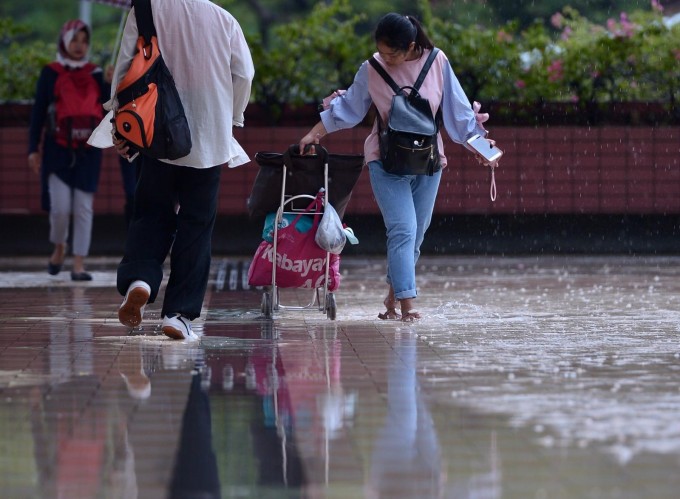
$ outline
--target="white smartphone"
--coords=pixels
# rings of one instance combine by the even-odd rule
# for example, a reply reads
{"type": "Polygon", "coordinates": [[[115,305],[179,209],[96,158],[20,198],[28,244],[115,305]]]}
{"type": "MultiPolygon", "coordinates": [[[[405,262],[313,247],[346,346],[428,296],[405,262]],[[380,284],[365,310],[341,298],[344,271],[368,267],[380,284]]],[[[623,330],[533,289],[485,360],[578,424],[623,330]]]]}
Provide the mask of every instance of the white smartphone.
{"type": "Polygon", "coordinates": [[[493,162],[499,159],[503,155],[503,151],[493,145],[482,136],[480,135],[475,135],[467,141],[469,146],[489,162],[493,162]]]}

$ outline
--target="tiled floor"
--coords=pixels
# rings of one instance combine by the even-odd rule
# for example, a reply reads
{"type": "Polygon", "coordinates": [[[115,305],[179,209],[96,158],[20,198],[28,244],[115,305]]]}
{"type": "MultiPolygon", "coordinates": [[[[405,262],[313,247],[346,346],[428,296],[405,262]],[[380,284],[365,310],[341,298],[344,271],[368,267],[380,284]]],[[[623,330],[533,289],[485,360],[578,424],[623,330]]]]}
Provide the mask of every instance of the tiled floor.
{"type": "MultiPolygon", "coordinates": [[[[337,321],[330,321],[320,311],[279,311],[268,321],[260,313],[261,291],[238,289],[238,271],[238,259],[215,258],[213,277],[197,329],[204,334],[198,343],[174,342],[159,334],[159,304],[149,305],[142,327],[130,332],[116,321],[120,299],[115,290],[115,259],[92,260],[93,283],[71,283],[66,272],[52,278],[43,271],[44,260],[0,260],[0,381],[0,480],[3,498],[282,498],[676,498],[680,489],[680,257],[544,257],[536,258],[430,257],[420,260],[418,309],[427,317],[412,325],[377,320],[384,292],[381,259],[343,258],[343,281],[337,293],[337,321]]],[[[308,290],[282,290],[282,303],[297,304],[312,297],[308,290]]]]}

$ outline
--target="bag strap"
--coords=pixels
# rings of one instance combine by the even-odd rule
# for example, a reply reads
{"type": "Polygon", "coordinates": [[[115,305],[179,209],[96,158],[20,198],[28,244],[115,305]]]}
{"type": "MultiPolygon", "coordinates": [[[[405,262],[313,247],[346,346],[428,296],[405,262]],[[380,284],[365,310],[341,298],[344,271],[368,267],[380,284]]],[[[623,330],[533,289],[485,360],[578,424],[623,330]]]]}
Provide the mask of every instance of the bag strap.
{"type": "Polygon", "coordinates": [[[413,86],[417,91],[422,84],[439,51],[435,46],[430,53],[416,81],[413,86]]]}
{"type": "Polygon", "coordinates": [[[58,75],[66,71],[66,68],[60,63],[55,61],[48,64],[48,67],[55,71],[58,75]]]}
{"type": "Polygon", "coordinates": [[[375,70],[392,89],[398,95],[404,93],[401,89],[375,58],[373,55],[368,61],[375,70]]]}
{"type": "MultiPolygon", "coordinates": [[[[383,79],[393,90],[397,95],[405,93],[403,91],[373,56],[369,60],[370,64],[383,79]]],[[[420,72],[418,77],[412,88],[417,92],[422,84],[439,50],[436,46],[430,53],[423,67],[420,72]]]]}
{"type": "Polygon", "coordinates": [[[150,45],[152,37],[157,36],[156,30],[153,21],[151,5],[150,0],[132,0],[132,5],[135,9],[135,13],[139,35],[143,37],[146,45],[150,45]]]}

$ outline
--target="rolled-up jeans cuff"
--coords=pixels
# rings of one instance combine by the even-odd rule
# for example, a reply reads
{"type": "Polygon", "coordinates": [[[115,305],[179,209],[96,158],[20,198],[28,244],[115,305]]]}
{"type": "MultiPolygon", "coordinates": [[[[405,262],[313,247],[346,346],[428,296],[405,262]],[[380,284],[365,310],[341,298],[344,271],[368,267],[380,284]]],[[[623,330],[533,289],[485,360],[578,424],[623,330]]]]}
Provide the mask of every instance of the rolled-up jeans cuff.
{"type": "Polygon", "coordinates": [[[417,291],[414,289],[410,290],[407,290],[399,292],[395,292],[395,298],[398,300],[404,299],[415,298],[417,297],[417,291]]]}

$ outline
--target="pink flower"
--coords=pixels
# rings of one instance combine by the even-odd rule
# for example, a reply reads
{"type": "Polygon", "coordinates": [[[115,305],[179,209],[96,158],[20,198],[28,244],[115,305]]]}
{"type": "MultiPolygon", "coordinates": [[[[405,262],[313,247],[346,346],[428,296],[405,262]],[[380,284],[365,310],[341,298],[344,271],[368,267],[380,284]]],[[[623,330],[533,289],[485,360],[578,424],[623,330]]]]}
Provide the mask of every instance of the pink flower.
{"type": "Polygon", "coordinates": [[[517,81],[516,79],[515,85],[517,88],[522,89],[526,87],[526,83],[523,80],[519,79],[517,81]]]}
{"type": "Polygon", "coordinates": [[[564,24],[564,16],[559,12],[557,12],[551,16],[551,24],[556,28],[561,28],[564,24]]]}
{"type": "Polygon", "coordinates": [[[652,10],[659,12],[663,12],[664,9],[660,1],[656,0],[652,0],[651,3],[652,10]]]}
{"type": "Polygon", "coordinates": [[[556,81],[561,80],[563,76],[562,71],[562,63],[561,59],[557,59],[551,63],[548,68],[549,81],[552,82],[556,81]]]}
{"type": "Polygon", "coordinates": [[[579,101],[578,95],[572,94],[569,99],[570,102],[575,103],[579,101]]]}
{"type": "Polygon", "coordinates": [[[623,34],[629,38],[633,36],[636,26],[628,20],[627,15],[624,11],[620,15],[620,19],[621,25],[623,29],[623,34]]]}
{"type": "Polygon", "coordinates": [[[499,43],[508,42],[512,41],[512,36],[503,30],[499,30],[497,33],[497,40],[499,43]]]}
{"type": "Polygon", "coordinates": [[[620,20],[618,24],[614,19],[611,18],[607,20],[607,29],[616,37],[624,37],[632,38],[637,27],[637,26],[629,21],[626,13],[622,12],[620,15],[620,20]]]}
{"type": "Polygon", "coordinates": [[[573,31],[571,27],[567,26],[566,26],[563,31],[561,35],[561,39],[566,40],[572,35],[573,31]]]}

